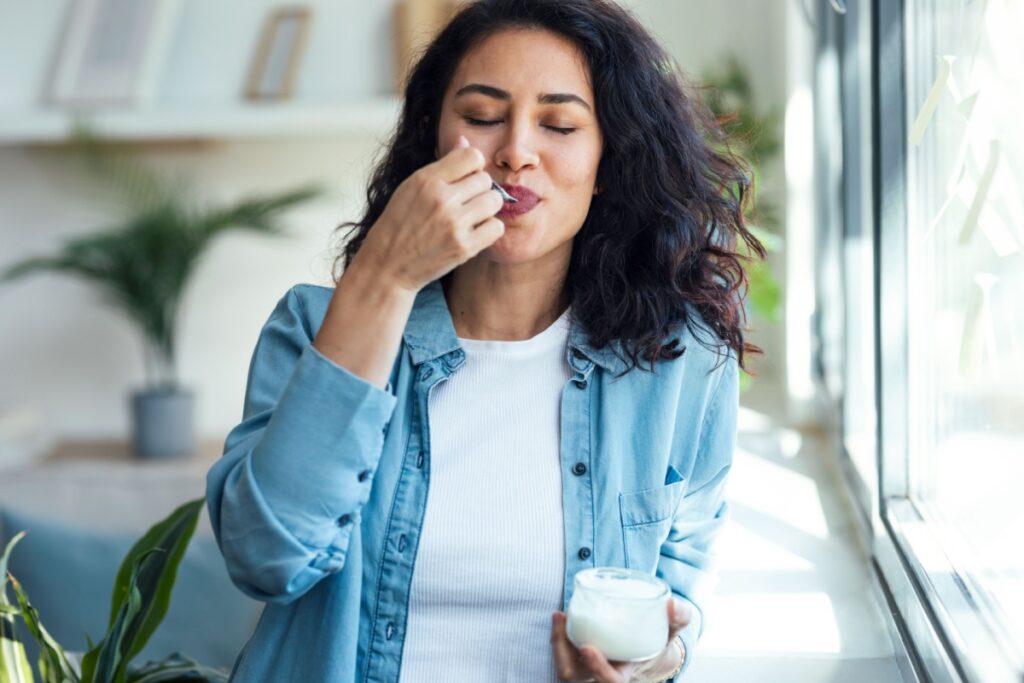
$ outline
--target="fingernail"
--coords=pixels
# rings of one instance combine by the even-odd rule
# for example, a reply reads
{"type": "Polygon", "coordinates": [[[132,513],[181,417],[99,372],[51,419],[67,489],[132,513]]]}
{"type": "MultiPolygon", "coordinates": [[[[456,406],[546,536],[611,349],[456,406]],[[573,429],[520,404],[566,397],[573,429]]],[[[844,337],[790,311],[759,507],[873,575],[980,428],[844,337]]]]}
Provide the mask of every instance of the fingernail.
{"type": "Polygon", "coordinates": [[[460,147],[468,147],[469,143],[467,139],[466,139],[464,135],[460,135],[459,138],[457,146],[460,147]]]}

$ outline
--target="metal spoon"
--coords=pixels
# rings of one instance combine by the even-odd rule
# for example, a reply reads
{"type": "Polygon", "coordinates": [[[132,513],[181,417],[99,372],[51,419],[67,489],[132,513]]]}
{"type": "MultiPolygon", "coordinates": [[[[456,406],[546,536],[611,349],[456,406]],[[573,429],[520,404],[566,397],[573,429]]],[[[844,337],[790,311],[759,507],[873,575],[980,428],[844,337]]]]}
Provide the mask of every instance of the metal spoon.
{"type": "Polygon", "coordinates": [[[500,193],[505,203],[515,203],[519,201],[516,198],[507,193],[497,182],[492,180],[492,188],[500,193]]]}

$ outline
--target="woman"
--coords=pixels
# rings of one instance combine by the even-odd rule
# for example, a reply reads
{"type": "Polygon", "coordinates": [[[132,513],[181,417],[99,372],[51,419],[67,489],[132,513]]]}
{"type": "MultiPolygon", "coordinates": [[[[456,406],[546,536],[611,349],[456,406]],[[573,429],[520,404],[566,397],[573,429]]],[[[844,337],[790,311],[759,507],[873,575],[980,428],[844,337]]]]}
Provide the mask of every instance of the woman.
{"type": "Polygon", "coordinates": [[[465,6],[434,40],[410,74],[399,128],[370,182],[367,212],[343,252],[346,268],[334,289],[298,284],[282,298],[261,332],[250,367],[243,420],[227,437],[224,456],[208,473],[209,517],[235,584],[268,605],[231,674],[238,681],[671,681],[688,666],[704,620],[697,607],[708,572],[708,550],[727,509],[721,497],[735,442],[738,370],[753,347],[743,340],[742,294],[747,284],[736,247],[739,239],[764,256],[741,217],[746,176],[705,113],[686,94],[666,55],[629,13],[610,2],[591,0],[487,0],[465,6]],[[606,564],[655,572],[673,588],[670,637],[660,655],[641,663],[608,662],[594,647],[575,648],[566,638],[565,615],[576,571],[606,564]],[[520,201],[506,206],[492,180],[520,201]]]}

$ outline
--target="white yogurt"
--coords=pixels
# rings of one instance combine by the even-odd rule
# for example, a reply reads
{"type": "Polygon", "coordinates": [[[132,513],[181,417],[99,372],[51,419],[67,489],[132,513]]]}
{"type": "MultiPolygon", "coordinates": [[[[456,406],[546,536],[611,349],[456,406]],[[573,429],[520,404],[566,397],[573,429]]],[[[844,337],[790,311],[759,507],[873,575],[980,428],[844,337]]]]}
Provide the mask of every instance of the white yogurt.
{"type": "Polygon", "coordinates": [[[671,592],[667,584],[658,578],[640,571],[613,567],[598,567],[579,571],[574,578],[574,590],[567,612],[567,637],[577,647],[592,646],[600,650],[609,661],[642,661],[658,655],[667,644],[669,631],[668,608],[671,592]]]}

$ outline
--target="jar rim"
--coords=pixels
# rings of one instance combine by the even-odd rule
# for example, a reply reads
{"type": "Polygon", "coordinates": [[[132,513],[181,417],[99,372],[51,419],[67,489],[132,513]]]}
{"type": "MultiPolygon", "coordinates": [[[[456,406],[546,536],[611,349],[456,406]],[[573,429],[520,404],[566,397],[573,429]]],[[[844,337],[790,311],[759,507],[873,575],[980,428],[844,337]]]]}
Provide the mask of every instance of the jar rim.
{"type": "Polygon", "coordinates": [[[657,594],[643,597],[631,596],[605,592],[601,593],[601,599],[615,600],[633,602],[652,602],[662,600],[671,592],[669,585],[663,579],[639,570],[616,567],[595,567],[582,570],[574,575],[574,585],[576,590],[583,588],[587,590],[602,590],[597,581],[601,580],[605,581],[628,580],[639,581],[658,588],[657,594]]]}

